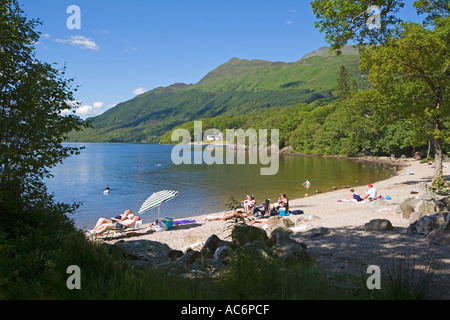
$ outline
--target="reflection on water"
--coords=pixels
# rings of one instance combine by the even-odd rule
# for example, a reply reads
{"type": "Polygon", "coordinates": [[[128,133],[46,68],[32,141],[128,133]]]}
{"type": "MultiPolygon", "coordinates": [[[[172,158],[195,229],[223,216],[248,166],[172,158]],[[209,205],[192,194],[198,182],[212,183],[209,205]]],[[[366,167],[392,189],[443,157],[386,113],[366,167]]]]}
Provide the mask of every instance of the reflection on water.
{"type": "MultiPolygon", "coordinates": [[[[324,192],[330,191],[334,187],[363,185],[388,178],[393,172],[389,169],[385,169],[382,165],[356,162],[345,159],[287,156],[280,156],[278,174],[271,176],[260,175],[260,168],[268,165],[250,164],[221,164],[206,165],[172,164],[171,153],[173,146],[163,145],[119,144],[84,144],[78,143],[71,146],[87,146],[79,155],[66,159],[63,164],[52,169],[54,178],[46,180],[49,191],[54,193],[57,201],[69,203],[76,202],[84,203],[73,216],[76,225],[81,228],[91,227],[99,217],[112,217],[129,208],[136,213],[146,198],[154,192],[166,189],[179,190],[179,196],[172,200],[161,205],[160,215],[175,218],[187,217],[226,210],[226,204],[232,195],[240,201],[247,194],[255,195],[258,204],[263,203],[266,198],[276,200],[281,193],[286,193],[290,199],[302,197],[307,193],[311,195],[317,191],[324,192]],[[302,184],[307,178],[312,184],[308,191],[302,184]],[[107,184],[112,190],[107,196],[102,192],[107,184]]],[[[154,220],[157,216],[157,208],[141,215],[145,223],[154,220]]]]}

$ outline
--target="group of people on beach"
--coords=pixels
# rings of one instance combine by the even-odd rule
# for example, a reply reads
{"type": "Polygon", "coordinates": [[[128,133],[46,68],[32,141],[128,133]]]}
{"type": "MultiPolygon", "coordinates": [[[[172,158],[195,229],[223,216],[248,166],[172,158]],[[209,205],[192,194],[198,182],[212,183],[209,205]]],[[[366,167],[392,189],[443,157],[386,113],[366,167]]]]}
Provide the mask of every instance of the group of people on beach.
{"type": "MultiPolygon", "coordinates": [[[[257,207],[255,197],[254,195],[247,195],[245,199],[240,202],[244,212],[235,210],[227,212],[221,216],[208,216],[204,219],[207,221],[220,220],[228,220],[236,217],[245,218],[251,217],[254,218],[264,218],[273,215],[278,215],[280,209],[284,208],[287,213],[289,209],[289,201],[286,194],[282,192],[277,202],[270,204],[270,200],[266,198],[266,203],[257,207]]],[[[134,216],[131,210],[127,209],[124,213],[110,219],[104,218],[100,218],[93,229],[88,231],[92,235],[101,235],[112,229],[120,229],[134,227],[139,220],[141,220],[139,216],[134,216]]],[[[352,187],[350,190],[350,194],[348,198],[338,201],[347,202],[351,201],[356,202],[362,202],[375,200],[381,198],[377,194],[377,189],[371,184],[369,184],[364,196],[358,195],[352,187]]]]}
{"type": "Polygon", "coordinates": [[[284,208],[288,211],[288,198],[286,194],[282,193],[279,198],[277,203],[270,204],[270,199],[267,199],[265,204],[256,207],[255,195],[247,195],[245,199],[240,202],[245,212],[242,212],[235,210],[226,213],[221,216],[208,216],[204,219],[207,221],[222,220],[226,220],[237,217],[245,218],[250,217],[255,217],[253,218],[261,217],[265,217],[266,213],[270,213],[266,217],[270,216],[271,212],[277,212],[280,208],[284,208]]]}
{"type": "MultiPolygon", "coordinates": [[[[278,214],[279,209],[284,207],[287,212],[289,209],[289,202],[286,194],[282,193],[277,203],[269,204],[266,199],[266,204],[258,207],[255,204],[255,196],[247,195],[245,199],[240,203],[244,209],[244,212],[240,212],[235,210],[227,212],[221,216],[208,216],[204,219],[207,221],[222,220],[226,220],[237,217],[245,218],[250,217],[268,217],[274,212],[278,214]],[[264,215],[268,212],[270,213],[266,216],[264,215]]],[[[379,199],[382,197],[377,195],[377,189],[371,184],[369,184],[364,196],[357,194],[353,188],[351,188],[349,197],[343,200],[338,200],[345,202],[349,201],[360,202],[365,202],[379,199]]],[[[308,180],[304,185],[308,187],[311,185],[308,180]]]]}

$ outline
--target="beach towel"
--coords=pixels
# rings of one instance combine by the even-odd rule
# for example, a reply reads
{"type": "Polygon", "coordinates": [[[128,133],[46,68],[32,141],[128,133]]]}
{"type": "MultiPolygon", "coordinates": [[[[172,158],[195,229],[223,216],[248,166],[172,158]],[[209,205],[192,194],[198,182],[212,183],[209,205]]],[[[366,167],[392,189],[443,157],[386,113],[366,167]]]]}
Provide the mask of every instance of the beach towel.
{"type": "Polygon", "coordinates": [[[181,224],[179,225],[190,223],[196,222],[195,220],[191,219],[187,219],[183,220],[173,221],[174,226],[176,224],[181,224]]]}

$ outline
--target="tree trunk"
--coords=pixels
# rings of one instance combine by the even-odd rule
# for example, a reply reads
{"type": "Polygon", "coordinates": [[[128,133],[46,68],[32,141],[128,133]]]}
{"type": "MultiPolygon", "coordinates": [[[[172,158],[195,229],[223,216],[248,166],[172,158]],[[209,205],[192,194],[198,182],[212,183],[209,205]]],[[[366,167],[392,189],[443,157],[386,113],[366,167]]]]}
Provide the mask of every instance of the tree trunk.
{"type": "MultiPolygon", "coordinates": [[[[434,140],[435,157],[434,162],[434,174],[432,182],[432,185],[435,186],[435,183],[440,180],[441,182],[443,179],[443,149],[442,140],[438,135],[434,140]]],[[[435,134],[439,134],[440,132],[440,123],[438,118],[434,118],[433,120],[435,129],[435,134]]]]}

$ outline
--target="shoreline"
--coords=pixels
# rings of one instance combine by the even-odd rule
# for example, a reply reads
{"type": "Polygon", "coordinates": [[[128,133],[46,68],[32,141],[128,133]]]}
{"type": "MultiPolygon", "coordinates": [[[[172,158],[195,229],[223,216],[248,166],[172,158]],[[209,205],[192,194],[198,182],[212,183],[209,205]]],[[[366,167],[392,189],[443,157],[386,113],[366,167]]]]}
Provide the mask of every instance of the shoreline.
{"type": "Polygon", "coordinates": [[[410,158],[395,158],[384,156],[378,157],[380,156],[375,156],[353,157],[348,156],[330,155],[310,155],[298,153],[281,152],[280,155],[303,157],[314,157],[329,158],[342,159],[351,160],[357,162],[365,162],[381,164],[390,166],[395,167],[403,168],[409,166],[409,164],[404,162],[412,161],[412,160],[421,162],[417,160],[410,158]]]}
{"type": "MultiPolygon", "coordinates": [[[[389,210],[382,212],[368,212],[369,206],[375,202],[360,203],[350,202],[338,202],[338,200],[348,198],[350,187],[355,189],[358,194],[363,195],[368,186],[351,186],[323,192],[306,197],[289,199],[290,211],[303,210],[303,215],[291,215],[287,217],[297,224],[299,217],[318,217],[308,221],[306,231],[316,228],[324,227],[328,228],[345,227],[358,227],[376,218],[385,218],[391,221],[394,227],[406,228],[410,223],[399,214],[394,212],[398,205],[411,196],[410,191],[415,184],[422,182],[431,182],[433,171],[430,166],[420,163],[420,160],[408,159],[393,159],[387,158],[365,159],[360,160],[395,166],[400,168],[397,173],[386,179],[372,183],[378,189],[378,194],[384,197],[388,196],[392,198],[389,202],[389,210]],[[412,170],[413,175],[403,174],[412,170]]],[[[110,241],[104,241],[112,243],[118,240],[145,239],[164,242],[173,249],[180,250],[185,250],[206,241],[213,233],[222,238],[229,236],[230,230],[226,230],[227,221],[222,220],[214,221],[204,221],[205,217],[210,216],[214,217],[222,215],[226,210],[198,215],[194,213],[175,220],[195,220],[195,223],[175,226],[173,230],[147,233],[143,232],[138,232],[136,237],[124,237],[114,238],[110,241]]],[[[444,174],[449,174],[449,168],[444,168],[444,174]]],[[[143,228],[147,227],[151,223],[144,223],[143,228]]]]}
{"type": "MultiPolygon", "coordinates": [[[[385,276],[394,262],[403,261],[410,264],[414,262],[413,268],[423,270],[430,266],[430,261],[439,259],[443,266],[435,271],[432,283],[432,299],[450,299],[450,251],[447,246],[435,245],[427,241],[423,235],[410,236],[405,232],[411,222],[396,211],[404,200],[415,196],[410,193],[415,186],[422,182],[430,183],[434,172],[431,166],[410,158],[394,162],[401,164],[402,169],[387,179],[372,183],[378,189],[378,195],[389,196],[392,200],[377,200],[365,203],[349,202],[338,202],[338,200],[348,198],[349,188],[330,191],[301,198],[289,200],[290,211],[302,210],[304,214],[285,216],[295,224],[289,237],[306,245],[306,252],[315,258],[318,264],[328,273],[332,275],[340,274],[361,276],[365,274],[368,265],[378,265],[385,276]],[[395,230],[387,232],[365,231],[364,225],[374,219],[386,219],[390,221],[395,230]],[[380,209],[377,205],[383,202],[385,206],[380,209]],[[321,233],[325,229],[330,233],[321,233]]],[[[214,235],[226,241],[230,240],[231,230],[233,223],[225,220],[205,221],[205,216],[221,216],[225,211],[201,215],[193,214],[182,219],[194,219],[195,222],[174,226],[173,230],[146,233],[145,228],[150,224],[144,223],[142,228],[129,237],[118,234],[110,239],[99,238],[99,240],[109,244],[124,241],[155,241],[168,245],[171,249],[185,252],[190,249],[199,251],[210,236],[214,235]]],[[[368,186],[351,186],[359,195],[364,194],[368,186]]],[[[448,165],[444,170],[444,175],[450,175],[448,165]]],[[[264,228],[264,223],[257,223],[256,226],[264,228]]],[[[386,162],[390,159],[380,159],[386,162]]]]}

